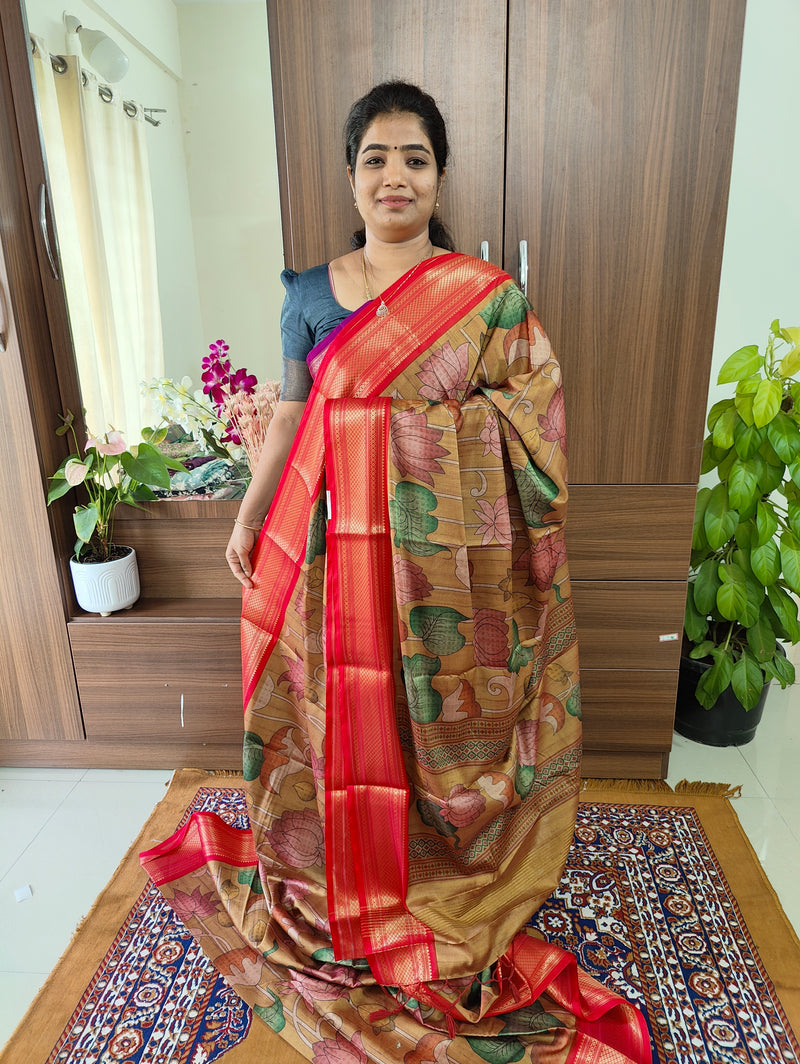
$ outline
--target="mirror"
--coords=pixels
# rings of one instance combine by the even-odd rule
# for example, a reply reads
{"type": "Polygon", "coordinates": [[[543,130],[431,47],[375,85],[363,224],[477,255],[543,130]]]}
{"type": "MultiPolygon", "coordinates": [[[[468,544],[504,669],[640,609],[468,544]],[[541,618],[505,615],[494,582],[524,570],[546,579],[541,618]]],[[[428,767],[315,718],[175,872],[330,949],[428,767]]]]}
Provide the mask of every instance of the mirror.
{"type": "MultiPolygon", "coordinates": [[[[128,71],[111,89],[118,106],[129,100],[145,111],[137,115],[146,148],[157,281],[152,287],[159,316],[141,346],[147,348],[146,372],[119,374],[113,380],[114,397],[99,415],[97,402],[88,403],[96,367],[80,350],[82,333],[70,287],[69,233],[61,230],[67,211],[59,217],[59,195],[64,196],[64,177],[43,136],[65,289],[88,426],[97,433],[112,424],[136,443],[140,427],[158,421],[157,404],[139,394],[141,377],[191,378],[193,390],[201,388],[202,359],[209,354],[209,345],[221,339],[229,345],[227,356],[235,370],[244,367],[260,381],[280,378],[280,311],[284,291],[279,279],[283,256],[265,0],[104,0],[64,4],[64,0],[23,0],[30,36],[43,41],[50,56],[80,55],[80,37],[67,33],[64,15],[73,16],[83,26],[106,33],[129,57],[128,71]],[[116,405],[119,391],[125,390],[124,404],[116,405]],[[105,426],[93,424],[101,416],[105,426]]],[[[130,208],[122,180],[110,208],[115,221],[130,208]]],[[[127,319],[136,327],[146,312],[135,306],[127,319]]],[[[77,61],[90,78],[95,75],[84,54],[77,61]]],[[[101,183],[101,193],[116,177],[112,167],[108,181],[101,183]]],[[[104,82],[98,71],[94,90],[104,82]]],[[[39,91],[40,117],[46,123],[39,91]]]]}

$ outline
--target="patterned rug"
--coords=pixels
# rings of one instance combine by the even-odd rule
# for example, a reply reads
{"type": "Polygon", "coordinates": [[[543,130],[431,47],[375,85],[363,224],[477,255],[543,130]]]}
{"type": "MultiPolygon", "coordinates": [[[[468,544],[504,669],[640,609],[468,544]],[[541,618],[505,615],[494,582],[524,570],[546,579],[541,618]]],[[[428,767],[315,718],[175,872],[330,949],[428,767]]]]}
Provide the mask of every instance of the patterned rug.
{"type": "MultiPolygon", "coordinates": [[[[599,783],[603,790],[584,790],[573,845],[561,885],[531,921],[546,937],[576,954],[581,967],[641,1008],[649,1022],[656,1064],[800,1064],[800,1048],[789,1024],[800,1019],[800,947],[726,799],[658,789],[630,790],[630,783],[599,783]]],[[[211,810],[239,827],[247,823],[243,792],[237,782],[186,769],[176,774],[166,798],[160,803],[1,1056],[1,1064],[207,1064],[225,1057],[225,1063],[293,1064],[305,1060],[248,1010],[204,957],[185,927],[139,870],[137,852],[168,836],[193,810],[211,810]]],[[[366,1064],[332,1041],[331,1058],[313,1058],[319,1064],[366,1064]]]]}

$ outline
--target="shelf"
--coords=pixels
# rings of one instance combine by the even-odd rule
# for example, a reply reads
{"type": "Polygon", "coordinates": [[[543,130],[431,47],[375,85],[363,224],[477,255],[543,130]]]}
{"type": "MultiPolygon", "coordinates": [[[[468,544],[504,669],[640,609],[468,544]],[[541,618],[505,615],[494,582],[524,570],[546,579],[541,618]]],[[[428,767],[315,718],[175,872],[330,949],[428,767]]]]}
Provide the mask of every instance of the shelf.
{"type": "Polygon", "coordinates": [[[78,612],[70,618],[70,624],[99,624],[168,623],[229,622],[238,626],[241,612],[241,601],[240,597],[222,598],[207,598],[184,597],[180,598],[140,598],[130,609],[113,613],[106,618],[96,614],[78,612]]]}

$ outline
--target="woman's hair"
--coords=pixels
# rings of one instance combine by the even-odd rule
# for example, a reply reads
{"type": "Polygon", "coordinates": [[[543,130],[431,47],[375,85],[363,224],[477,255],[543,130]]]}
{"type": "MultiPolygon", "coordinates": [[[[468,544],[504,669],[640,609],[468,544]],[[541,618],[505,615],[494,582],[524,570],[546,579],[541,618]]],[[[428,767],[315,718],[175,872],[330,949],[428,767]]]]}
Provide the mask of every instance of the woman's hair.
{"type": "MultiPolygon", "coordinates": [[[[353,104],[344,127],[345,152],[348,165],[354,172],[359,148],[367,129],[378,116],[390,114],[410,113],[418,117],[432,145],[438,173],[440,177],[446,167],[449,151],[445,122],[433,98],[416,86],[399,80],[393,80],[377,85],[353,104]]],[[[455,251],[453,239],[446,227],[434,214],[429,221],[429,235],[432,243],[449,251],[455,251]]],[[[364,246],[367,237],[363,228],[351,236],[351,245],[356,249],[364,246]]]]}

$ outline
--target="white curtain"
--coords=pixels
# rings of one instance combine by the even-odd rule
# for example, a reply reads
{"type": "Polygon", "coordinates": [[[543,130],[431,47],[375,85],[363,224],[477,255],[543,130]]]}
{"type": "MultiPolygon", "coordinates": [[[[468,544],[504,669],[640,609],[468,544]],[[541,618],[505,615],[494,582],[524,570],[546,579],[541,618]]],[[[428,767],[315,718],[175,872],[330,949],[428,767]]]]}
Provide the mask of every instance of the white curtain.
{"type": "Polygon", "coordinates": [[[124,433],[127,443],[139,442],[143,425],[152,424],[152,413],[140,396],[140,381],[164,376],[164,365],[151,191],[142,110],[129,116],[118,90],[102,89],[93,73],[81,69],[78,56],[64,56],[65,72],[54,71],[45,42],[37,37],[33,63],[64,285],[87,425],[91,432],[101,434],[112,427],[124,433]]]}

